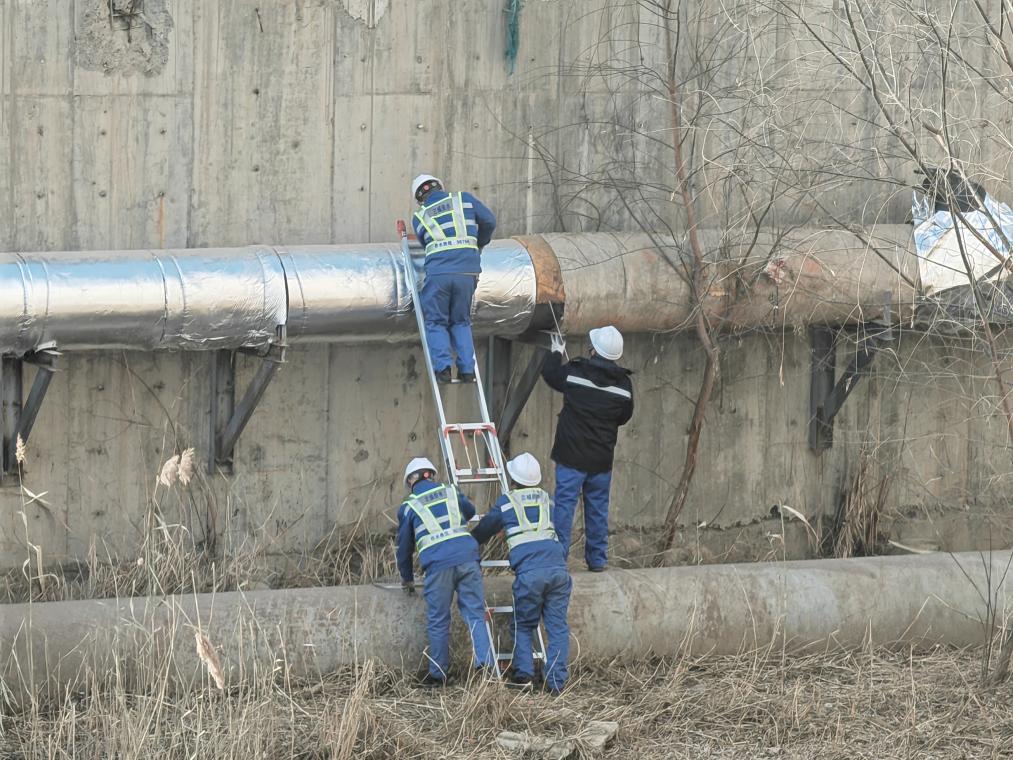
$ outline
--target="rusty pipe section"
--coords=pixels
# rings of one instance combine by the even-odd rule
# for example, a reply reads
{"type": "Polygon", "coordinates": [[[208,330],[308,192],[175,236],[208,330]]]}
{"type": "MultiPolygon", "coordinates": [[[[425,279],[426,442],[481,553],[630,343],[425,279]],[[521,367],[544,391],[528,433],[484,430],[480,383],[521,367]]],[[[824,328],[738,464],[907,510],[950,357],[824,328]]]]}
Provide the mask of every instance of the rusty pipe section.
{"type": "MultiPolygon", "coordinates": [[[[884,225],[857,231],[803,228],[783,232],[766,230],[737,236],[725,230],[699,229],[703,260],[699,302],[708,323],[725,329],[778,328],[820,324],[845,324],[879,317],[888,293],[894,316],[910,316],[921,285],[910,226],[903,225],[884,225]]],[[[652,234],[598,233],[594,234],[550,234],[518,238],[531,254],[538,282],[537,304],[553,303],[562,306],[562,327],[572,334],[610,323],[630,332],[672,331],[691,327],[696,313],[692,287],[694,257],[687,240],[652,234]]]]}
{"type": "MultiPolygon", "coordinates": [[[[336,342],[400,341],[415,338],[400,248],[395,244],[358,245],[0,254],[0,353],[21,355],[47,347],[86,349],[188,350],[243,347],[261,349],[277,339],[284,325],[290,342],[336,342]]],[[[560,327],[572,333],[611,323],[628,332],[679,330],[691,324],[698,299],[709,322],[732,329],[859,321],[877,316],[889,291],[895,312],[911,306],[918,288],[917,260],[912,251],[910,229],[897,226],[862,232],[802,229],[782,235],[766,231],[740,240],[717,230],[700,230],[705,259],[699,300],[690,286],[693,258],[684,241],[672,237],[626,233],[551,234],[495,241],[485,248],[474,316],[477,333],[514,336],[530,328],[560,327]]],[[[421,271],[423,257],[417,250],[412,263],[421,271]]]]}
{"type": "MultiPolygon", "coordinates": [[[[1010,598],[1004,580],[1012,553],[1004,551],[984,555],[975,553],[680,567],[575,574],[570,610],[572,650],[576,658],[638,658],[692,654],[730,654],[769,647],[798,651],[902,642],[916,646],[981,644],[987,599],[999,620],[1006,619],[1010,598]]],[[[142,679],[166,673],[185,689],[206,678],[194,646],[194,627],[202,629],[219,653],[227,679],[234,683],[285,667],[295,676],[312,678],[370,658],[398,667],[415,668],[423,663],[425,616],[423,600],[371,585],[3,606],[0,622],[0,670],[5,694],[48,693],[58,696],[91,680],[90,676],[142,679]]],[[[487,594],[493,601],[510,599],[510,578],[500,577],[487,582],[487,594]]],[[[454,650],[467,651],[467,642],[458,640],[454,650]]]]}

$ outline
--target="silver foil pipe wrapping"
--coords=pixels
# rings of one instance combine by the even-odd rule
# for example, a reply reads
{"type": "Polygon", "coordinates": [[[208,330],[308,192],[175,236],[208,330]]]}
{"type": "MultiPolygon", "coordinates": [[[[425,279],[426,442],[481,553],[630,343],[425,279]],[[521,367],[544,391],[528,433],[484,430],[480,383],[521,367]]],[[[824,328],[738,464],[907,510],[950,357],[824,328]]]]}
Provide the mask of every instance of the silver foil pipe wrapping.
{"type": "MultiPolygon", "coordinates": [[[[356,342],[379,341],[397,342],[417,339],[417,331],[411,309],[411,297],[405,277],[400,246],[393,243],[355,246],[309,246],[277,248],[288,282],[289,306],[288,338],[292,342],[356,342]]],[[[474,329],[477,334],[515,335],[526,330],[534,309],[536,285],[534,268],[526,248],[512,239],[490,243],[482,253],[482,269],[474,304],[474,329]]],[[[420,249],[413,249],[413,260],[421,286],[424,258],[420,249]]]]}
{"type": "Polygon", "coordinates": [[[133,349],[142,350],[262,347],[274,340],[287,319],[284,271],[276,254],[269,248],[201,249],[170,251],[109,251],[15,254],[0,254],[0,352],[21,355],[45,346],[72,349],[133,349]]]}
{"type": "MultiPolygon", "coordinates": [[[[0,254],[0,353],[20,355],[48,346],[66,349],[194,350],[244,347],[263,348],[275,339],[284,324],[292,342],[325,341],[359,342],[411,340],[417,338],[399,244],[371,244],[340,246],[262,247],[143,251],[0,254]]],[[[509,239],[488,245],[482,257],[483,270],[475,300],[475,332],[509,335],[522,332],[528,325],[535,304],[535,270],[524,246],[509,239]]],[[[420,273],[424,257],[416,250],[414,264],[420,273]]]]}

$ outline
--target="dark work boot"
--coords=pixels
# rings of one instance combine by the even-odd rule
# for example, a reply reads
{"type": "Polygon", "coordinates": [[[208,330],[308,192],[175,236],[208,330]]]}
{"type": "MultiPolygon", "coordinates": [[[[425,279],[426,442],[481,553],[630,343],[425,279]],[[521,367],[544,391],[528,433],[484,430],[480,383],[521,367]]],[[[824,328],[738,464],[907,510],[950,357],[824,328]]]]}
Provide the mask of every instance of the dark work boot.
{"type": "Polygon", "coordinates": [[[474,667],[474,673],[476,677],[490,679],[496,679],[497,677],[494,667],[490,665],[479,665],[474,667]]]}
{"type": "Polygon", "coordinates": [[[476,380],[476,375],[473,373],[459,372],[458,377],[459,381],[463,383],[474,383],[476,380]]]}
{"type": "Polygon", "coordinates": [[[446,368],[435,373],[436,381],[442,384],[448,384],[452,382],[452,373],[450,368],[446,368]]]}
{"type": "Polygon", "coordinates": [[[608,565],[603,565],[594,567],[588,566],[588,570],[593,573],[597,573],[606,572],[608,565]]]}
{"type": "Polygon", "coordinates": [[[506,684],[507,687],[512,689],[523,690],[533,688],[533,682],[531,678],[526,676],[512,676],[506,684]]]}
{"type": "Polygon", "coordinates": [[[432,674],[428,673],[420,680],[419,685],[423,688],[442,688],[447,686],[447,679],[435,677],[432,674]]]}

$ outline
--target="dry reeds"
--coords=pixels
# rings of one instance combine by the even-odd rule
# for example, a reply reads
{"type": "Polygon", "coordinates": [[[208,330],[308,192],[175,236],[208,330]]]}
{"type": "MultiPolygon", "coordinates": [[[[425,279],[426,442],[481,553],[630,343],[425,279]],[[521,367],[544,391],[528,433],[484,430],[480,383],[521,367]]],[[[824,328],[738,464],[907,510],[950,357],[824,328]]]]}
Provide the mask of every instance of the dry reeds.
{"type": "Polygon", "coordinates": [[[219,690],[224,690],[225,684],[224,675],[217,652],[205,634],[198,628],[194,629],[196,645],[196,649],[198,656],[219,690]]]}
{"type": "Polygon", "coordinates": [[[316,683],[280,685],[266,677],[213,697],[206,691],[173,695],[159,686],[164,675],[155,672],[143,691],[129,692],[109,678],[86,696],[68,695],[8,713],[0,725],[0,757],[43,758],[56,757],[235,758],[264,760],[282,757],[446,760],[509,757],[494,745],[500,731],[524,732],[537,737],[579,740],[591,720],[616,720],[621,728],[605,755],[618,760],[665,758],[720,758],[730,760],[765,758],[875,760],[898,757],[953,758],[1002,758],[1013,750],[1013,703],[1002,694],[983,691],[968,677],[981,653],[939,650],[928,654],[883,651],[766,658],[753,655],[577,665],[563,698],[513,692],[497,682],[475,678],[436,692],[416,689],[413,677],[372,662],[331,674],[316,683]]]}
{"type": "Polygon", "coordinates": [[[829,531],[823,538],[824,551],[827,555],[839,558],[877,555],[881,541],[880,522],[887,510],[889,493],[893,478],[890,473],[876,474],[877,467],[870,452],[863,448],[856,466],[840,496],[840,500],[829,531]]]}

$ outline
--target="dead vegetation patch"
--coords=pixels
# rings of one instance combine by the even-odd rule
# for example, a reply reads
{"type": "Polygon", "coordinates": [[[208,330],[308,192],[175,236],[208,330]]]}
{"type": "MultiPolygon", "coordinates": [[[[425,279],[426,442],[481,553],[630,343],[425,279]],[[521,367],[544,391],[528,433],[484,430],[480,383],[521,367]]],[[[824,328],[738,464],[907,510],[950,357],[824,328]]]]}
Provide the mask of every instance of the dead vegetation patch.
{"type": "Polygon", "coordinates": [[[431,758],[438,759],[511,757],[494,743],[500,731],[526,732],[540,737],[576,739],[577,757],[597,756],[579,742],[590,720],[617,721],[621,729],[606,751],[609,758],[721,758],[751,760],[758,758],[1000,758],[1013,753],[1013,704],[1004,691],[982,689],[973,678],[981,652],[940,650],[926,654],[879,651],[799,657],[742,656],[576,665],[571,683],[561,698],[513,693],[497,682],[474,679],[435,693],[414,688],[414,678],[371,662],[356,670],[346,669],[311,683],[264,681],[239,685],[224,693],[214,689],[177,696],[160,688],[156,678],[144,693],[128,693],[114,683],[94,683],[90,692],[10,711],[0,719],[0,756],[22,758],[89,757],[206,758],[431,758]]]}

